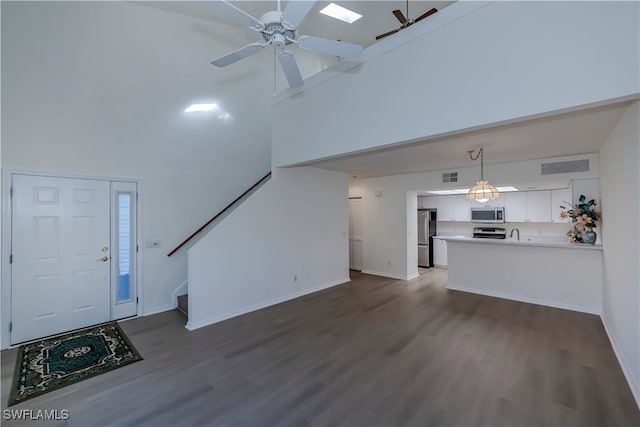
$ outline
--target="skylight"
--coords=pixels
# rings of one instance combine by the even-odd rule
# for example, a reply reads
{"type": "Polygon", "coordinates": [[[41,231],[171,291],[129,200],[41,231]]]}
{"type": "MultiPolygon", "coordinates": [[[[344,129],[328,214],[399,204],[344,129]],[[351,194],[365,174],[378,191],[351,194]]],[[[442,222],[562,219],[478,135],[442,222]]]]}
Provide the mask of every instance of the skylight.
{"type": "Polygon", "coordinates": [[[350,24],[356,21],[362,17],[362,15],[345,8],[334,3],[330,3],[330,4],[321,10],[320,9],[320,13],[342,21],[350,24]]]}
{"type": "Polygon", "coordinates": [[[207,104],[193,104],[191,105],[186,109],[183,111],[187,113],[196,112],[208,112],[217,109],[218,105],[214,103],[211,103],[207,104]]]}

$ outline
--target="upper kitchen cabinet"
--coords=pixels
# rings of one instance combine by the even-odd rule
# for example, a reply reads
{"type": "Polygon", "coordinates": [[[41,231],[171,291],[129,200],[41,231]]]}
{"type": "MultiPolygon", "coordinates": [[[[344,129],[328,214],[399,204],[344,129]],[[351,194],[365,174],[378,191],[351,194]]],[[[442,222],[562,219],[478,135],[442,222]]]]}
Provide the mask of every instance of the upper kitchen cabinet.
{"type": "Polygon", "coordinates": [[[551,222],[551,193],[548,189],[544,191],[518,192],[510,192],[504,194],[505,218],[506,222],[551,222]]]}
{"type": "Polygon", "coordinates": [[[446,195],[446,196],[437,196],[437,217],[439,221],[470,221],[471,219],[470,202],[466,199],[466,195],[446,195]]]}
{"type": "Polygon", "coordinates": [[[485,202],[479,202],[475,200],[471,201],[471,207],[474,208],[479,208],[488,207],[492,208],[499,207],[504,207],[505,205],[504,197],[504,193],[501,193],[499,199],[489,200],[485,202]]]}
{"type": "Polygon", "coordinates": [[[559,214],[564,210],[559,206],[564,206],[568,209],[571,209],[572,203],[572,190],[567,188],[568,189],[563,189],[551,190],[551,221],[557,223],[571,223],[571,218],[561,219],[559,214]]]}
{"type": "Polygon", "coordinates": [[[437,209],[437,196],[418,196],[418,208],[421,209],[437,209]]]}

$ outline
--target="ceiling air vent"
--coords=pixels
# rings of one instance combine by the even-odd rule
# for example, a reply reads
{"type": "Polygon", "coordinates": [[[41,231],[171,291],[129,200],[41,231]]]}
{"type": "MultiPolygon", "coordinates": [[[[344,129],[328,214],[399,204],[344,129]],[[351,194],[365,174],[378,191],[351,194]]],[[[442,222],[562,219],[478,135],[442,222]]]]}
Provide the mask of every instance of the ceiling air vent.
{"type": "Polygon", "coordinates": [[[450,172],[448,173],[443,173],[442,176],[442,182],[445,183],[449,183],[458,182],[458,176],[457,172],[450,172]]]}
{"type": "Polygon", "coordinates": [[[546,175],[563,173],[582,172],[589,171],[589,159],[581,159],[583,160],[566,161],[550,163],[543,163],[541,166],[541,174],[546,175]]]}

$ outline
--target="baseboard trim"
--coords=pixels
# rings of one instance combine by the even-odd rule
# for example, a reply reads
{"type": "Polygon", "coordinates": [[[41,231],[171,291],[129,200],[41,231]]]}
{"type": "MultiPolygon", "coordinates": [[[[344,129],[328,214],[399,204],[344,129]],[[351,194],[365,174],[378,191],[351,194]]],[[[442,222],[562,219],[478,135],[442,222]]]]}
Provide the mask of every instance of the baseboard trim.
{"type": "Polygon", "coordinates": [[[417,272],[415,272],[415,273],[408,276],[406,280],[411,280],[416,278],[420,276],[421,275],[417,272]]]}
{"type": "Polygon", "coordinates": [[[188,321],[185,327],[190,331],[191,331],[220,322],[235,317],[294,299],[316,292],[323,290],[349,282],[351,279],[348,277],[326,283],[316,287],[292,293],[238,309],[197,321],[188,321]]]}
{"type": "Polygon", "coordinates": [[[634,377],[627,361],[619,347],[611,328],[604,314],[601,314],[600,317],[606,333],[623,372],[623,374],[630,388],[639,409],[640,407],[640,383],[638,379],[634,377]]]}
{"type": "Polygon", "coordinates": [[[449,283],[447,289],[478,294],[488,296],[534,304],[569,310],[591,314],[600,315],[602,310],[595,308],[575,305],[542,299],[526,297],[510,294],[482,289],[470,288],[449,283]]]}
{"type": "MultiPolygon", "coordinates": [[[[176,308],[176,306],[172,303],[173,304],[169,304],[161,306],[148,309],[145,309],[144,314],[142,315],[147,316],[160,313],[163,312],[172,310],[176,308]]],[[[177,305],[177,299],[175,304],[177,305]]]]}
{"type": "Polygon", "coordinates": [[[418,277],[417,272],[415,277],[413,276],[403,276],[389,273],[376,271],[372,270],[362,269],[362,273],[374,275],[379,276],[386,277],[399,280],[410,280],[416,277],[418,277]]]}

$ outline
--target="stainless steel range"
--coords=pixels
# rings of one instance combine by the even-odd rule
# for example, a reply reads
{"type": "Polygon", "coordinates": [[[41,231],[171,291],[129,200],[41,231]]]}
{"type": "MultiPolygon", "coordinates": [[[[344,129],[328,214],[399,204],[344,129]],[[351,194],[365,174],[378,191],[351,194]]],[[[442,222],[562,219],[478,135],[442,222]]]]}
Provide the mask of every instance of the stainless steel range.
{"type": "Polygon", "coordinates": [[[473,233],[473,238],[481,238],[502,239],[506,239],[506,229],[498,227],[475,227],[473,233]]]}

